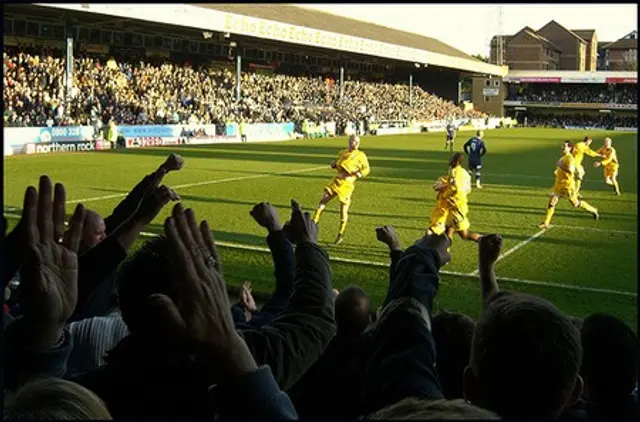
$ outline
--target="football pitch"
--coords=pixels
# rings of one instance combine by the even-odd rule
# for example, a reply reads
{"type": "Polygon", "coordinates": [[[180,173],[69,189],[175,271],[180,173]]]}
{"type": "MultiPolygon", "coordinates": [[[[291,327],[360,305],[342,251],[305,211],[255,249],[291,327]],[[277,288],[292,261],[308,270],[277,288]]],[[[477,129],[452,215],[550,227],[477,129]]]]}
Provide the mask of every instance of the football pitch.
{"type": "MultiPolygon", "coordinates": [[[[471,229],[484,234],[499,233],[505,239],[496,272],[502,288],[532,293],[550,300],[570,315],[580,316],[603,311],[620,317],[636,328],[637,315],[637,133],[567,131],[552,129],[502,129],[485,132],[488,152],[483,163],[483,190],[474,189],[469,196],[471,229]],[[544,215],[563,139],[578,140],[587,134],[594,138],[593,149],[600,147],[605,136],[611,136],[621,162],[619,179],[622,195],[617,197],[603,181],[602,170],[593,167],[593,159],[585,157],[586,178],[583,187],[583,198],[600,210],[601,220],[596,222],[586,211],[573,209],[565,199],[560,201],[550,229],[543,231],[537,228],[544,215]]],[[[171,151],[185,157],[185,168],[166,177],[164,183],[178,191],[186,207],[192,207],[199,219],[207,218],[221,247],[225,276],[231,286],[250,279],[256,292],[270,292],[273,286],[273,271],[270,254],[266,253],[265,231],[248,215],[253,205],[266,200],[278,207],[282,223],[288,219],[290,198],[295,198],[312,213],[333,173],[328,164],[347,143],[346,137],[267,143],[231,144],[4,157],[4,212],[11,225],[16,223],[26,186],[37,185],[39,174],[46,174],[67,187],[68,213],[73,212],[73,203],[80,202],[106,216],[144,175],[154,170],[171,151]]],[[[339,205],[334,199],[321,217],[319,243],[330,253],[334,284],[339,289],[351,284],[362,286],[379,305],[386,293],[388,280],[388,252],[386,246],[376,241],[375,228],[386,224],[395,226],[405,249],[424,233],[436,197],[431,187],[438,176],[445,174],[450,153],[443,150],[445,133],[362,137],[361,149],[368,155],[372,170],[368,178],[357,182],[344,243],[336,247],[332,243],[338,231],[339,205]]],[[[442,270],[442,282],[437,301],[438,307],[477,316],[481,305],[479,281],[477,277],[477,245],[455,237],[452,247],[452,262],[442,270]]],[[[170,212],[169,206],[146,230],[150,233],[161,233],[163,220],[170,212]]],[[[471,136],[471,132],[458,132],[456,150],[471,136]]]]}

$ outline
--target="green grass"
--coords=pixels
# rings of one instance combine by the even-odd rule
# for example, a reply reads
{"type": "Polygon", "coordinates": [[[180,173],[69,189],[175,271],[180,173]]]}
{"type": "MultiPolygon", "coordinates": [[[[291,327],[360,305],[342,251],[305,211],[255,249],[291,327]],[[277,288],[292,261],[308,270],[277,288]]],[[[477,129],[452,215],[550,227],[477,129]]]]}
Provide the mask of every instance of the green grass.
{"type": "MultiPolygon", "coordinates": [[[[169,152],[179,152],[186,160],[185,169],[164,179],[169,186],[224,180],[220,182],[177,189],[186,206],[194,208],[198,217],[208,219],[219,241],[252,246],[265,246],[263,229],[257,226],[248,214],[253,204],[268,200],[278,208],[283,222],[288,216],[290,198],[295,197],[307,210],[313,210],[333,172],[328,168],[305,170],[327,165],[346,144],[344,138],[271,143],[222,145],[14,157],[5,157],[4,204],[20,209],[25,186],[36,183],[43,172],[66,185],[68,199],[94,198],[126,193],[142,176],[156,168],[169,152]]],[[[572,209],[564,199],[559,205],[550,230],[497,263],[498,277],[637,293],[637,134],[592,132],[597,147],[607,135],[612,137],[621,161],[620,183],[623,194],[617,198],[603,181],[601,169],[594,169],[590,158],[585,158],[586,180],[582,188],[585,199],[601,210],[602,219],[596,222],[584,211],[572,209]]],[[[387,263],[387,249],[375,240],[375,227],[387,224],[395,226],[405,247],[423,234],[435,198],[431,187],[434,180],[446,172],[449,153],[442,150],[444,134],[423,134],[419,135],[364,137],[362,144],[373,168],[370,177],[357,183],[345,242],[338,247],[331,245],[338,228],[338,203],[330,203],[321,220],[320,241],[332,257],[387,263]]],[[[483,163],[483,190],[474,189],[470,196],[471,229],[484,233],[501,233],[505,252],[539,232],[536,226],[543,217],[563,139],[579,140],[586,134],[579,131],[535,129],[490,130],[486,136],[488,152],[483,163]]],[[[581,316],[600,311],[613,313],[636,327],[637,297],[503,281],[503,288],[528,292],[550,299],[568,314],[581,316]]],[[[257,291],[270,292],[273,282],[271,259],[267,253],[224,247],[222,251],[227,279],[232,286],[251,279],[257,291]]],[[[332,266],[335,287],[360,284],[379,304],[386,290],[387,270],[375,266],[334,262],[332,266]]],[[[445,274],[438,300],[439,306],[476,316],[480,308],[478,279],[445,274]]],[[[452,248],[453,260],[445,269],[449,272],[471,274],[477,267],[477,245],[456,239],[452,248]]],[[[87,206],[107,215],[119,201],[118,197],[85,202],[87,206]]],[[[159,233],[168,208],[147,229],[159,233]]],[[[457,148],[472,134],[468,132],[458,135],[457,148]]]]}

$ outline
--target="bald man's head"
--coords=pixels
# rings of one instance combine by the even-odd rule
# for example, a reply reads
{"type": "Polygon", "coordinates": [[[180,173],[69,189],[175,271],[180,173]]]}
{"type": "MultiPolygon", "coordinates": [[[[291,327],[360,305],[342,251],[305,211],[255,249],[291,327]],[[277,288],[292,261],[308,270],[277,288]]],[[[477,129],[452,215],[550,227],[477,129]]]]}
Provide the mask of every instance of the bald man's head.
{"type": "Polygon", "coordinates": [[[92,210],[87,210],[86,213],[84,222],[83,233],[80,250],[83,253],[91,249],[103,241],[106,236],[106,226],[103,218],[96,212],[92,210]]]}

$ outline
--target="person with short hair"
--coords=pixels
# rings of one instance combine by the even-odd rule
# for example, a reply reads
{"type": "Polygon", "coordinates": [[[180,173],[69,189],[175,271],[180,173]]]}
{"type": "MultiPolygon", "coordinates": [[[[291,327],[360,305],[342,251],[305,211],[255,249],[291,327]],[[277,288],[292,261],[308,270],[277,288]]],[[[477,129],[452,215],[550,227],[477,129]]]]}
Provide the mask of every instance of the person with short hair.
{"type": "Polygon", "coordinates": [[[614,316],[601,313],[596,313],[585,318],[581,330],[581,337],[583,352],[582,368],[580,372],[585,382],[584,395],[587,403],[586,410],[589,417],[595,419],[631,419],[640,417],[640,413],[633,396],[633,392],[637,385],[640,347],[637,336],[629,326],[614,316]]]}
{"type": "Polygon", "coordinates": [[[337,196],[340,202],[340,223],[338,235],[335,241],[336,245],[342,243],[348,219],[348,211],[351,204],[351,200],[355,187],[355,181],[366,177],[371,171],[369,163],[366,155],[363,151],[359,150],[360,142],[359,136],[355,135],[351,135],[348,142],[348,149],[340,151],[338,158],[331,163],[331,168],[335,169],[338,173],[333,179],[331,183],[325,187],[324,192],[319,205],[313,216],[313,220],[317,225],[321,215],[325,208],[327,203],[337,196]]]}
{"type": "Polygon", "coordinates": [[[471,178],[469,174],[462,166],[463,153],[454,153],[450,160],[448,174],[439,178],[434,186],[437,196],[436,204],[431,214],[429,227],[426,234],[432,233],[438,235],[445,233],[452,239],[454,233],[458,233],[462,239],[476,242],[480,239],[481,235],[469,231],[470,225],[467,215],[469,211],[467,195],[471,192],[471,178]]]}
{"type": "Polygon", "coordinates": [[[501,418],[492,412],[473,405],[462,399],[450,400],[441,399],[435,400],[411,398],[407,398],[367,416],[366,420],[497,420],[501,418]]]}
{"type": "Polygon", "coordinates": [[[506,292],[502,291],[492,295],[476,324],[472,340],[470,364],[465,370],[463,382],[465,398],[472,404],[495,412],[504,418],[555,419],[567,408],[577,402],[582,392],[583,383],[579,373],[582,356],[582,349],[579,332],[569,319],[550,302],[529,294],[506,292]]]}
{"type": "Polygon", "coordinates": [[[600,217],[598,210],[585,201],[579,199],[576,191],[575,176],[576,172],[575,159],[572,154],[573,144],[569,141],[564,141],[562,145],[562,157],[558,160],[556,169],[554,173],[555,177],[555,181],[551,195],[548,204],[545,220],[537,226],[541,229],[547,229],[551,222],[557,204],[560,198],[567,198],[574,208],[581,208],[592,214],[593,218],[597,221],[600,217]]]}
{"type": "Polygon", "coordinates": [[[22,386],[15,392],[5,397],[3,419],[9,420],[113,420],[103,401],[95,393],[76,383],[58,378],[45,378],[32,381],[22,386]]]}
{"type": "Polygon", "coordinates": [[[585,172],[584,168],[582,164],[585,154],[593,158],[601,156],[597,152],[593,151],[590,147],[593,141],[590,136],[585,136],[583,140],[575,144],[572,151],[575,161],[576,172],[575,175],[576,193],[580,199],[581,196],[580,191],[583,180],[585,176],[585,172]]]}
{"type": "Polygon", "coordinates": [[[604,141],[604,146],[597,151],[603,158],[601,162],[596,161],[594,164],[595,167],[603,166],[605,181],[606,184],[612,186],[616,195],[620,196],[620,190],[617,178],[619,169],[619,162],[615,148],[613,147],[611,138],[607,137],[604,141]]]}
{"type": "Polygon", "coordinates": [[[469,158],[468,169],[469,167],[469,172],[473,172],[475,176],[476,186],[478,189],[482,189],[481,181],[482,157],[487,153],[486,145],[483,139],[485,133],[481,130],[478,130],[475,137],[473,137],[466,142],[463,147],[465,154],[467,154],[469,158]]]}

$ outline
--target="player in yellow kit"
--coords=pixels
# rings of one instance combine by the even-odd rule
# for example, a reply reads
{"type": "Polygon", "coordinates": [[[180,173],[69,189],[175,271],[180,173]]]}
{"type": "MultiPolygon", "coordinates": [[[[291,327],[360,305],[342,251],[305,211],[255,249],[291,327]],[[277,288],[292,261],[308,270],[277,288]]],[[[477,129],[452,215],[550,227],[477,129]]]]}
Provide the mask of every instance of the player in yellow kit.
{"type": "Polygon", "coordinates": [[[573,146],[570,141],[565,141],[562,146],[562,156],[557,163],[557,167],[555,171],[555,181],[550,199],[548,205],[546,216],[544,221],[538,225],[539,228],[544,229],[548,228],[555,210],[555,208],[560,198],[567,198],[573,207],[584,209],[592,214],[595,219],[599,219],[599,215],[598,210],[586,202],[579,199],[576,192],[575,175],[576,170],[575,163],[575,159],[572,154],[573,146]]]}
{"type": "Polygon", "coordinates": [[[326,206],[326,204],[336,196],[338,196],[340,203],[340,221],[339,232],[334,244],[340,244],[343,240],[348,218],[348,211],[351,204],[351,199],[355,186],[355,180],[366,177],[370,172],[370,167],[366,154],[358,149],[360,144],[360,137],[353,135],[349,138],[348,149],[339,152],[337,160],[331,162],[331,167],[337,170],[338,174],[333,179],[330,184],[326,186],[318,207],[313,216],[313,222],[318,223],[321,215],[326,206]]]}
{"type": "Polygon", "coordinates": [[[471,176],[462,166],[464,155],[461,153],[455,153],[450,160],[448,174],[439,178],[434,187],[437,192],[437,197],[436,204],[432,212],[430,219],[430,225],[427,231],[428,234],[442,235],[445,231],[451,239],[456,231],[462,239],[469,240],[477,242],[481,235],[469,231],[470,223],[467,217],[468,211],[468,201],[467,196],[471,190],[471,176]]]}
{"type": "Polygon", "coordinates": [[[613,187],[616,195],[620,195],[619,185],[617,179],[619,167],[619,163],[616,151],[612,146],[612,139],[607,137],[604,141],[604,146],[597,151],[604,159],[599,162],[595,162],[593,166],[597,167],[602,166],[604,171],[605,183],[613,187]]]}
{"type": "Polygon", "coordinates": [[[576,193],[579,197],[581,197],[580,193],[581,185],[585,175],[585,171],[583,165],[582,165],[585,154],[593,158],[601,156],[599,154],[591,149],[590,146],[592,142],[592,138],[588,136],[584,138],[584,140],[579,142],[574,145],[572,153],[574,157],[576,171],[575,175],[576,193]]]}

